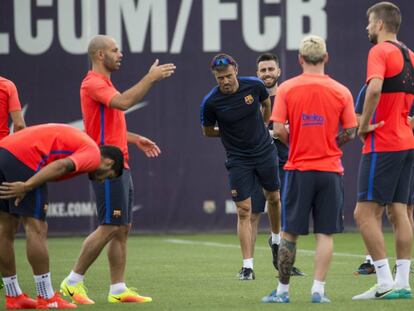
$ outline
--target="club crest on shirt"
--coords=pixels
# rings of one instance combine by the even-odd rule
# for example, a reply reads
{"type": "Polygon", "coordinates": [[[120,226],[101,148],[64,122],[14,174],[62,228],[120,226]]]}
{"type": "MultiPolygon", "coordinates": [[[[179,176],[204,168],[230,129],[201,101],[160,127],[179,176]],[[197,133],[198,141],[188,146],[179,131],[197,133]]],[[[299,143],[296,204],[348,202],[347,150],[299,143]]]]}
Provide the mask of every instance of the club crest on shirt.
{"type": "Polygon", "coordinates": [[[121,217],[121,210],[114,210],[113,212],[113,216],[114,218],[118,218],[121,217]]]}
{"type": "Polygon", "coordinates": [[[251,105],[254,101],[254,99],[252,95],[248,95],[244,97],[245,103],[249,105],[251,105]]]}

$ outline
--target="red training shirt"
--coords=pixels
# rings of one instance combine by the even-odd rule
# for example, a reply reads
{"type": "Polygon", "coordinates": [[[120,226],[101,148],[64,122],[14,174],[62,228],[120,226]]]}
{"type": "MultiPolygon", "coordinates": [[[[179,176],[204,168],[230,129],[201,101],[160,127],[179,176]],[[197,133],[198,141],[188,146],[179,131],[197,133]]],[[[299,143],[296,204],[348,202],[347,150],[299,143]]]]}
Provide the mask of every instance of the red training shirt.
{"type": "Polygon", "coordinates": [[[116,109],[110,108],[109,105],[113,97],[119,93],[113,85],[109,78],[93,71],[89,71],[82,83],[80,91],[81,102],[81,106],[86,133],[99,145],[111,145],[119,147],[123,153],[125,161],[124,168],[129,168],[128,163],[127,130],[125,116],[123,111],[116,109]]]}
{"type": "MultiPolygon", "coordinates": [[[[385,122],[383,126],[379,127],[373,132],[367,135],[363,149],[363,154],[374,152],[387,152],[407,150],[414,148],[414,138],[410,124],[408,121],[408,115],[414,98],[413,94],[399,92],[395,93],[381,93],[380,100],[372,118],[371,123],[385,122]]],[[[400,73],[403,67],[403,57],[401,51],[391,43],[383,42],[372,47],[369,52],[368,58],[366,83],[368,84],[372,78],[377,78],[382,79],[395,76],[400,73]]],[[[410,51],[411,64],[414,64],[414,53],[410,51]]]]}
{"type": "Polygon", "coordinates": [[[19,111],[21,110],[21,106],[18,95],[17,89],[14,83],[7,79],[0,76],[0,140],[5,137],[9,135],[9,125],[8,127],[9,114],[10,112],[19,111]]]}
{"type": "Polygon", "coordinates": [[[28,127],[24,129],[6,137],[0,141],[0,148],[4,148],[14,155],[17,159],[33,170],[38,171],[43,167],[52,162],[64,158],[70,158],[75,165],[75,170],[59,179],[72,177],[79,174],[96,170],[99,167],[101,158],[99,149],[96,143],[85,133],[80,130],[64,124],[58,124],[50,123],[28,127]]]}
{"type": "Polygon", "coordinates": [[[343,128],[356,128],[357,122],[354,111],[352,95],[346,87],[325,75],[302,74],[283,83],[278,87],[271,119],[273,121],[282,123],[289,122],[290,139],[289,156],[284,169],[289,170],[307,171],[312,170],[344,173],[341,161],[342,152],[337,145],[336,140],[340,122],[343,128]]]}

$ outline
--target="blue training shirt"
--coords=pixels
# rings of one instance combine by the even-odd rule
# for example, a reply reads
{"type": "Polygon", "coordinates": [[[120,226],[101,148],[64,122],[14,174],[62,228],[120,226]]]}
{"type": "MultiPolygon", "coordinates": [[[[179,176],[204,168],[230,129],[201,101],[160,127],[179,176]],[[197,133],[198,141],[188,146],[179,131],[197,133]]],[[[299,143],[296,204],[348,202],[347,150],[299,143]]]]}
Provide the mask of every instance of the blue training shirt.
{"type": "Polygon", "coordinates": [[[204,126],[213,126],[218,125],[222,142],[228,156],[233,156],[252,157],[261,156],[273,142],[269,134],[268,130],[265,126],[261,111],[261,102],[269,97],[267,90],[262,81],[255,77],[238,77],[239,87],[235,93],[231,94],[225,94],[221,92],[218,86],[212,89],[208,95],[203,99],[201,106],[201,124],[204,126]]]}

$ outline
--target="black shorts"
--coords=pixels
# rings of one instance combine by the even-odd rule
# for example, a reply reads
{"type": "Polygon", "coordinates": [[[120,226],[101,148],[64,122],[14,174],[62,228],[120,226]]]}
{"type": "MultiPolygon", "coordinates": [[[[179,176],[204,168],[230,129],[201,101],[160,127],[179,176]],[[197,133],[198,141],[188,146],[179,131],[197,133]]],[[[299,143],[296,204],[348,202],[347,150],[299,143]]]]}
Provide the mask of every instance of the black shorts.
{"type": "MultiPolygon", "coordinates": [[[[285,171],[283,168],[287,160],[288,154],[288,148],[282,143],[278,140],[274,138],[274,143],[277,149],[278,160],[278,164],[279,182],[280,186],[279,187],[282,195],[283,186],[284,182],[285,171]]],[[[258,181],[256,185],[251,197],[252,203],[252,213],[262,213],[265,211],[266,199],[263,192],[263,189],[258,181]]]]}
{"type": "MultiPolygon", "coordinates": [[[[0,211],[11,214],[11,215],[29,217],[35,218],[41,220],[45,220],[48,206],[48,200],[47,185],[43,183],[43,185],[27,193],[24,198],[17,207],[14,204],[15,199],[5,200],[0,200],[0,211]]],[[[0,149],[0,183],[5,181],[10,182],[21,181],[25,181],[32,177],[36,172],[17,159],[14,155],[5,149],[0,149]]]]}
{"type": "MultiPolygon", "coordinates": [[[[407,205],[413,205],[414,203],[414,176],[411,175],[410,183],[409,194],[407,205]]],[[[412,167],[412,174],[414,173],[414,169],[412,167]]]]}
{"type": "Polygon", "coordinates": [[[266,198],[264,194],[263,189],[261,185],[258,181],[256,181],[254,190],[253,191],[251,197],[251,209],[252,213],[257,213],[255,214],[263,213],[265,210],[266,202],[266,198]]]}
{"type": "Polygon", "coordinates": [[[226,167],[228,171],[232,199],[236,202],[242,201],[252,196],[252,195],[256,188],[258,183],[266,190],[272,192],[278,190],[280,185],[278,169],[278,161],[276,147],[272,144],[264,156],[248,158],[234,157],[229,157],[226,162],[226,167]]]}
{"type": "Polygon", "coordinates": [[[132,220],[131,217],[133,201],[133,185],[130,170],[124,168],[122,175],[113,179],[106,179],[104,183],[100,183],[92,181],[93,188],[95,193],[98,218],[101,225],[123,225],[130,224],[132,220]]]}
{"type": "Polygon", "coordinates": [[[344,202],[343,179],[340,174],[332,172],[310,171],[300,171],[294,170],[285,172],[285,182],[283,191],[282,208],[282,231],[297,235],[307,235],[309,232],[309,219],[312,213],[314,233],[330,234],[343,232],[343,214],[344,202]]]}
{"type": "Polygon", "coordinates": [[[395,152],[382,152],[363,154],[360,161],[358,180],[358,202],[371,201],[384,205],[392,203],[400,203],[407,204],[409,200],[411,181],[411,175],[413,164],[414,154],[414,150],[406,150],[395,152]]]}

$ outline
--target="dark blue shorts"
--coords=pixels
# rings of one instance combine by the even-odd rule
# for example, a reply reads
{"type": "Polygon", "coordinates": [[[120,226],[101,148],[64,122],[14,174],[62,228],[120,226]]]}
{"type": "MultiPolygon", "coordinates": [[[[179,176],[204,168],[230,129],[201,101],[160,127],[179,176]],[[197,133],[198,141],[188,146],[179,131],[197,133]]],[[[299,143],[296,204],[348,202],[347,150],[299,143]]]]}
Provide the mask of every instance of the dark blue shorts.
{"type": "MultiPolygon", "coordinates": [[[[277,149],[278,161],[278,169],[280,184],[280,188],[281,192],[283,190],[284,176],[285,172],[283,168],[287,160],[288,152],[288,148],[282,143],[278,140],[274,138],[274,143],[277,149]]],[[[265,209],[266,199],[263,192],[263,188],[261,186],[257,180],[255,188],[251,197],[252,203],[252,213],[263,213],[265,209]]]]}
{"type": "Polygon", "coordinates": [[[257,180],[255,183],[255,187],[251,196],[251,204],[252,202],[251,208],[252,213],[256,213],[257,214],[262,213],[265,211],[266,199],[261,185],[257,180]]]}
{"type": "Polygon", "coordinates": [[[411,194],[411,175],[414,157],[414,150],[407,150],[395,152],[383,152],[363,154],[360,161],[358,183],[358,202],[371,201],[384,205],[396,202],[406,204],[408,203],[410,192],[411,194]]]}
{"type": "Polygon", "coordinates": [[[343,180],[342,176],[337,173],[332,172],[310,171],[286,171],[282,202],[282,231],[297,235],[307,235],[309,232],[309,219],[312,214],[314,233],[330,234],[343,232],[343,215],[344,201],[343,180]]]}
{"type": "Polygon", "coordinates": [[[130,224],[132,220],[131,217],[133,201],[133,185],[130,170],[124,168],[122,175],[113,179],[106,179],[104,183],[99,183],[92,181],[96,199],[97,212],[100,225],[123,225],[130,224]]]}
{"type": "MultiPolygon", "coordinates": [[[[17,216],[32,217],[41,220],[45,220],[48,206],[48,200],[47,185],[45,184],[27,193],[22,201],[16,208],[14,204],[15,199],[5,200],[0,200],[0,211],[17,216]]],[[[0,183],[4,182],[25,181],[32,177],[36,172],[28,167],[8,151],[4,149],[0,149],[0,183]]]]}
{"type": "MultiPolygon", "coordinates": [[[[414,203],[414,176],[411,175],[410,184],[409,192],[409,196],[408,200],[407,205],[413,205],[414,203]]],[[[414,173],[414,169],[412,167],[412,174],[414,173]]]]}
{"type": "Polygon", "coordinates": [[[242,201],[250,197],[251,197],[257,186],[257,182],[266,190],[272,192],[278,190],[280,184],[278,170],[278,165],[277,152],[275,147],[272,143],[266,154],[259,157],[246,158],[238,157],[229,157],[226,162],[226,167],[228,171],[230,188],[233,201],[237,202],[242,201]]]}

